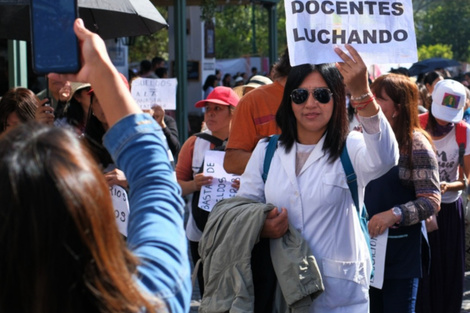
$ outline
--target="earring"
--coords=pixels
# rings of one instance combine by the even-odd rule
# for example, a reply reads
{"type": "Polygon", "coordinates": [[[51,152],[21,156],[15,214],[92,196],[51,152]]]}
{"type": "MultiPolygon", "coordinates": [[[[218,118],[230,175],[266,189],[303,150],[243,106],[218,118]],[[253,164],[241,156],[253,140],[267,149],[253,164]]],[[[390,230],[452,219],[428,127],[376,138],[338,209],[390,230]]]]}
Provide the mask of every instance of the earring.
{"type": "Polygon", "coordinates": [[[396,117],[395,112],[394,112],[392,116],[392,118],[395,118],[396,117]]]}

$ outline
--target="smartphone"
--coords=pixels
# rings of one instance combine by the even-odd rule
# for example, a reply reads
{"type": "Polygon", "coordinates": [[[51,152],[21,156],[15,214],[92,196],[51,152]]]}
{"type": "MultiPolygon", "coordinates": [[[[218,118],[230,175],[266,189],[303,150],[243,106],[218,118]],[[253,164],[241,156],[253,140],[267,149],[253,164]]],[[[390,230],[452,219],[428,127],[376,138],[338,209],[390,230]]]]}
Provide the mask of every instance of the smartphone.
{"type": "Polygon", "coordinates": [[[78,11],[77,0],[30,0],[32,63],[33,70],[39,75],[46,74],[53,72],[58,73],[75,73],[80,69],[79,52],[79,47],[78,40],[73,30],[73,25],[78,15],[78,11]]]}

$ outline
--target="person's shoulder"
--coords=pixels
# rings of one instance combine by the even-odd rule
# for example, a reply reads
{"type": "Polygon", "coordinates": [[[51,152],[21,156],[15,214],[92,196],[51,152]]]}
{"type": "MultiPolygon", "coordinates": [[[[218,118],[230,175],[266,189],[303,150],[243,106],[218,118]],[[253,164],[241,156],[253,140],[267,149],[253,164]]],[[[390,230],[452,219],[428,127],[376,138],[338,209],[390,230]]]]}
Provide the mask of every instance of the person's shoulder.
{"type": "Polygon", "coordinates": [[[166,124],[168,121],[173,122],[177,123],[176,122],[176,121],[172,116],[165,114],[164,116],[164,120],[166,124]]]}
{"type": "Polygon", "coordinates": [[[190,137],[189,136],[185,142],[186,145],[186,143],[191,144],[195,144],[193,143],[197,140],[198,136],[197,138],[196,134],[192,134],[190,137]]]}
{"type": "Polygon", "coordinates": [[[422,131],[414,131],[413,134],[413,150],[433,150],[433,148],[432,144],[426,136],[422,131]]]}
{"type": "Polygon", "coordinates": [[[241,106],[243,107],[247,105],[253,104],[254,105],[259,103],[260,99],[264,101],[266,99],[278,98],[280,100],[282,97],[283,91],[284,89],[282,85],[277,82],[273,82],[273,83],[256,88],[246,94],[241,98],[237,107],[241,106]]]}
{"type": "Polygon", "coordinates": [[[279,91],[282,93],[284,89],[284,88],[279,82],[275,81],[273,83],[267,84],[259,87],[253,90],[252,92],[248,93],[249,94],[255,91],[257,91],[260,93],[268,93],[279,92],[279,91]]]}

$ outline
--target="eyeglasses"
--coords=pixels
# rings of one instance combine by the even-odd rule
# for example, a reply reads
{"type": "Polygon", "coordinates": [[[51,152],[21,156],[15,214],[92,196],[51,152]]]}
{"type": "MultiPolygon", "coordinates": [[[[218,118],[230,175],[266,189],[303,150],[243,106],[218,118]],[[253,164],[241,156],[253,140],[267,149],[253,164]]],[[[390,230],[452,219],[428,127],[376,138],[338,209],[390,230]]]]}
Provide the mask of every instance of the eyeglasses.
{"type": "MultiPolygon", "coordinates": [[[[312,91],[311,92],[314,98],[319,102],[323,104],[325,104],[329,102],[330,101],[333,94],[332,93],[328,88],[317,88],[312,91]]],[[[290,96],[293,102],[298,105],[302,104],[306,101],[307,101],[310,91],[306,89],[302,88],[298,88],[298,89],[293,90],[290,96]]]]}

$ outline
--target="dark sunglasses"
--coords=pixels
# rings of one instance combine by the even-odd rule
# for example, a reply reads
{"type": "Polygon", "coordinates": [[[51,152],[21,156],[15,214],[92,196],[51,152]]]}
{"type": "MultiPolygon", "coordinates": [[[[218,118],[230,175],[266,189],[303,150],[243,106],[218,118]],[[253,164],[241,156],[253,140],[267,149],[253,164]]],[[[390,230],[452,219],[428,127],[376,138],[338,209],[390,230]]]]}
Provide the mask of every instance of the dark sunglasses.
{"type": "MultiPolygon", "coordinates": [[[[332,93],[328,88],[316,88],[311,92],[314,98],[319,102],[323,104],[325,104],[329,102],[330,101],[333,94],[332,93]]],[[[310,91],[306,89],[302,88],[298,88],[298,89],[293,90],[290,96],[292,100],[294,103],[299,105],[304,103],[308,98],[310,91]]]]}

